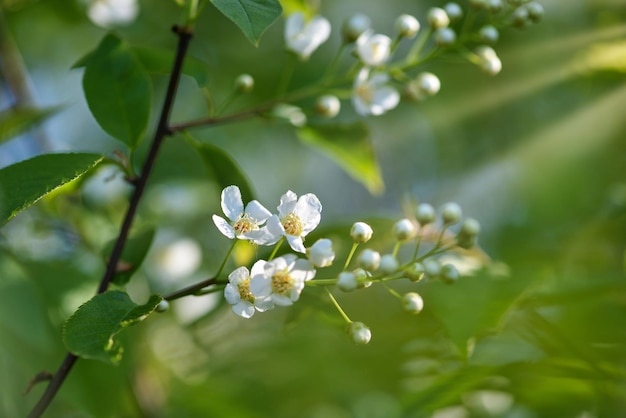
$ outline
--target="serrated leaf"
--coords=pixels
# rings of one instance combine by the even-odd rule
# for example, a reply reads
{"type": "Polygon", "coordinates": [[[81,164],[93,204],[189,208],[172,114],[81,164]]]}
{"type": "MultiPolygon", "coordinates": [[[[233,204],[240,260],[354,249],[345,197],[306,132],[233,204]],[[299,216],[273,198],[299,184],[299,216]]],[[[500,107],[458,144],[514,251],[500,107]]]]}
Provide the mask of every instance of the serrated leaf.
{"type": "Polygon", "coordinates": [[[137,146],[146,128],[150,112],[152,88],[150,79],[148,74],[130,48],[121,40],[113,35],[107,35],[101,42],[95,51],[89,55],[83,62],[86,66],[83,78],[83,87],[88,106],[96,120],[103,130],[115,138],[123,142],[133,149],[137,146]]]}
{"type": "Polygon", "coordinates": [[[136,305],[125,292],[115,290],[98,294],[81,306],[66,322],[63,332],[63,339],[67,349],[77,356],[115,364],[121,360],[123,349],[115,338],[120,331],[145,319],[157,306],[163,298],[153,294],[145,305],[136,305]]]}
{"type": "Polygon", "coordinates": [[[338,124],[308,125],[297,130],[297,136],[304,143],[322,152],[334,161],[356,180],[360,182],[373,194],[379,194],[383,192],[384,186],[380,171],[369,136],[369,129],[362,121],[350,124],[338,124]]]}
{"type": "Polygon", "coordinates": [[[211,176],[218,184],[222,189],[231,185],[237,185],[241,191],[244,201],[254,200],[254,195],[249,180],[238,164],[234,161],[230,155],[220,148],[208,143],[203,143],[190,139],[190,143],[195,147],[211,176]]]}
{"type": "Polygon", "coordinates": [[[280,4],[277,0],[211,0],[211,3],[223,14],[237,25],[247,38],[253,45],[258,46],[259,40],[264,32],[282,13],[282,8],[280,4]]]}
{"type": "Polygon", "coordinates": [[[103,159],[102,155],[82,153],[73,153],[69,154],[48,154],[35,157],[4,168],[0,170],[0,226],[7,222],[22,210],[32,205],[48,193],[61,186],[81,176],[94,167],[103,159]]]}
{"type": "MultiPolygon", "coordinates": [[[[126,284],[141,265],[151,246],[155,233],[155,229],[148,229],[129,238],[125,244],[122,253],[118,270],[113,279],[114,283],[121,285],[126,284]]],[[[104,248],[104,256],[109,257],[115,244],[116,240],[111,240],[104,248]]]]}
{"type": "Polygon", "coordinates": [[[0,112],[0,143],[22,134],[56,113],[63,107],[60,106],[54,106],[56,107],[38,108],[32,108],[12,109],[0,112]]]}

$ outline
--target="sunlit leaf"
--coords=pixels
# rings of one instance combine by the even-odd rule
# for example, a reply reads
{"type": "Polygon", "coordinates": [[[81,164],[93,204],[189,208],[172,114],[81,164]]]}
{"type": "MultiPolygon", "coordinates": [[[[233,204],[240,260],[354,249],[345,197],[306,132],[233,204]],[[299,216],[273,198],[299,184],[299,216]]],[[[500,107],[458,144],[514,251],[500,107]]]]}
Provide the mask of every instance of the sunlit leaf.
{"type": "Polygon", "coordinates": [[[103,159],[102,155],[81,153],[71,153],[69,154],[50,154],[38,156],[31,159],[14,164],[0,170],[0,225],[4,224],[18,213],[36,202],[48,193],[65,184],[81,176],[94,167],[103,159]]]}
{"type": "Polygon", "coordinates": [[[302,12],[305,16],[310,18],[316,14],[319,7],[319,2],[307,0],[280,0],[281,5],[283,8],[284,12],[287,16],[296,12],[302,12]]]}
{"type": "MultiPolygon", "coordinates": [[[[117,285],[122,285],[126,284],[141,265],[152,243],[155,233],[155,229],[148,229],[131,237],[126,241],[118,267],[118,271],[115,275],[113,280],[117,285]]],[[[113,240],[105,246],[104,256],[109,257],[115,244],[115,240],[113,240]]]]}
{"type": "Polygon", "coordinates": [[[261,37],[264,32],[282,13],[282,8],[280,4],[277,0],[211,0],[211,3],[222,13],[236,24],[252,44],[257,46],[261,37]]]}
{"type": "Polygon", "coordinates": [[[611,42],[595,44],[577,56],[575,63],[579,66],[581,72],[609,71],[621,73],[626,73],[626,41],[611,42]]]}
{"type": "Polygon", "coordinates": [[[362,183],[371,193],[376,194],[382,193],[384,186],[380,171],[369,136],[370,134],[368,127],[362,121],[350,124],[337,124],[309,125],[299,129],[296,134],[301,141],[322,152],[332,159],[356,180],[362,183]]]}
{"type": "Polygon", "coordinates": [[[69,351],[80,357],[99,360],[105,362],[117,364],[121,359],[124,350],[115,338],[120,331],[145,319],[156,307],[162,299],[159,295],[152,295],[145,305],[136,305],[125,292],[117,291],[109,291],[97,295],[81,306],[66,322],[63,332],[64,343],[69,351]]]}
{"type": "Polygon", "coordinates": [[[22,134],[55,114],[62,109],[59,105],[54,107],[40,108],[31,108],[11,109],[1,112],[0,113],[0,143],[22,134]]]}

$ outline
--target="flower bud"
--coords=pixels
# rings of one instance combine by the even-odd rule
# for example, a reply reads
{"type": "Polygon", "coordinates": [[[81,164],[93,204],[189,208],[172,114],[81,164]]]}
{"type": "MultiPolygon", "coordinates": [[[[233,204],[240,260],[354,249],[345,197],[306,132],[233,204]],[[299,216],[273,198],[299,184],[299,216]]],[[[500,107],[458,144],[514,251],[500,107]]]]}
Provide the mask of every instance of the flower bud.
{"type": "Polygon", "coordinates": [[[461,208],[458,204],[453,202],[445,203],[441,208],[441,215],[444,225],[451,225],[456,223],[460,220],[462,216],[462,212],[461,208]]]}
{"type": "Polygon", "coordinates": [[[425,269],[423,264],[419,262],[415,262],[406,267],[405,272],[406,276],[413,282],[418,282],[422,280],[424,276],[425,269]]]}
{"type": "Polygon", "coordinates": [[[529,12],[526,7],[519,7],[515,9],[512,15],[512,20],[513,26],[520,28],[524,27],[529,23],[530,19],[529,12]]]}
{"type": "Polygon", "coordinates": [[[410,313],[414,314],[418,314],[422,311],[424,304],[422,297],[418,293],[414,292],[410,292],[405,294],[404,294],[402,298],[402,302],[404,310],[410,313]]]}
{"type": "Polygon", "coordinates": [[[494,44],[498,41],[499,37],[499,32],[494,26],[490,25],[484,25],[479,31],[479,35],[482,42],[489,44],[494,44]]]}
{"type": "Polygon", "coordinates": [[[483,9],[487,7],[487,0],[470,0],[469,2],[470,6],[476,9],[483,9]]]}
{"type": "Polygon", "coordinates": [[[418,100],[424,100],[426,97],[436,95],[440,89],[440,81],[437,76],[429,72],[422,72],[413,80],[407,85],[407,91],[411,98],[418,100]]]}
{"type": "Polygon", "coordinates": [[[460,20],[463,15],[463,11],[459,4],[451,2],[452,3],[447,3],[444,7],[444,9],[449,17],[450,21],[456,21],[460,20]]]}
{"type": "Polygon", "coordinates": [[[457,268],[452,264],[446,264],[441,267],[441,278],[444,283],[451,284],[459,280],[459,273],[457,268]]]}
{"type": "Polygon", "coordinates": [[[341,290],[345,292],[351,292],[357,288],[358,284],[355,274],[351,272],[345,272],[340,273],[337,282],[337,287],[341,290]]]}
{"type": "Polygon", "coordinates": [[[450,23],[450,19],[445,10],[437,7],[432,7],[434,8],[429,9],[427,17],[428,21],[430,25],[434,30],[439,29],[447,27],[450,23]]]}
{"type": "Polygon", "coordinates": [[[371,331],[366,325],[361,322],[352,322],[349,326],[349,333],[353,341],[357,344],[367,344],[371,339],[371,331]]]}
{"type": "Polygon", "coordinates": [[[544,9],[542,5],[540,3],[536,2],[531,2],[526,5],[526,8],[528,12],[528,16],[530,20],[536,23],[542,19],[544,15],[544,9]]]}
{"type": "Polygon", "coordinates": [[[436,214],[435,210],[432,205],[425,203],[419,204],[417,208],[415,213],[418,223],[422,226],[426,225],[433,222],[436,218],[436,214]]]}
{"type": "Polygon", "coordinates": [[[502,69],[502,63],[498,56],[493,57],[487,57],[482,59],[481,62],[480,67],[482,71],[489,75],[497,75],[502,69]]]}
{"type": "Polygon", "coordinates": [[[358,258],[358,262],[359,266],[368,271],[375,271],[379,268],[381,260],[380,254],[376,251],[370,249],[366,249],[361,252],[358,258]]]}
{"type": "Polygon", "coordinates": [[[343,23],[342,31],[344,38],[347,42],[354,42],[365,31],[370,28],[370,21],[369,17],[363,14],[355,14],[343,23]]]}
{"type": "Polygon", "coordinates": [[[373,232],[372,228],[367,224],[363,222],[357,222],[353,224],[350,234],[355,243],[364,243],[370,240],[372,236],[373,232]]]}
{"type": "Polygon", "coordinates": [[[456,34],[454,30],[448,27],[444,27],[436,30],[434,34],[435,44],[441,47],[449,47],[455,44],[456,40],[456,34]]]}
{"type": "Polygon", "coordinates": [[[419,30],[420,29],[420,25],[417,19],[413,16],[407,14],[403,14],[397,18],[395,25],[400,37],[410,38],[414,38],[419,30]]]}
{"type": "Polygon", "coordinates": [[[161,313],[166,311],[169,310],[169,306],[170,306],[169,302],[166,300],[164,299],[159,302],[155,309],[156,312],[161,313]]]}
{"type": "Polygon", "coordinates": [[[391,274],[397,271],[398,267],[399,267],[399,263],[395,256],[391,254],[386,254],[381,257],[380,266],[379,268],[382,273],[387,274],[391,274]]]}
{"type": "Polygon", "coordinates": [[[502,0],[487,0],[486,4],[489,11],[490,12],[496,14],[494,13],[498,13],[503,10],[504,4],[503,6],[502,0]]]}
{"type": "Polygon", "coordinates": [[[307,249],[306,252],[310,262],[315,266],[320,268],[327,267],[331,265],[335,257],[332,247],[332,241],[329,239],[320,239],[314,243],[314,245],[307,249]]]}
{"type": "Polygon", "coordinates": [[[248,93],[252,91],[254,87],[254,80],[252,76],[248,74],[241,74],[236,78],[234,83],[236,91],[240,93],[248,93]]]}
{"type": "Polygon", "coordinates": [[[480,231],[480,224],[475,219],[471,218],[465,219],[457,236],[457,245],[462,248],[468,249],[475,245],[477,236],[480,231]]]}
{"type": "Polygon", "coordinates": [[[357,288],[359,289],[366,288],[370,286],[371,286],[372,282],[367,279],[371,276],[368,272],[361,268],[358,268],[353,271],[354,275],[358,284],[357,288]]]}
{"type": "Polygon", "coordinates": [[[339,99],[335,96],[331,95],[325,95],[318,98],[315,105],[315,109],[317,113],[325,117],[332,118],[336,116],[339,113],[341,106],[339,99]]]}
{"type": "Polygon", "coordinates": [[[405,218],[395,223],[393,227],[393,233],[397,240],[402,241],[408,240],[414,236],[415,232],[415,228],[414,224],[410,220],[405,218]]]}
{"type": "Polygon", "coordinates": [[[427,277],[431,279],[435,279],[439,277],[441,273],[441,265],[439,261],[434,259],[428,259],[430,260],[425,260],[423,263],[424,269],[424,273],[427,277]]]}

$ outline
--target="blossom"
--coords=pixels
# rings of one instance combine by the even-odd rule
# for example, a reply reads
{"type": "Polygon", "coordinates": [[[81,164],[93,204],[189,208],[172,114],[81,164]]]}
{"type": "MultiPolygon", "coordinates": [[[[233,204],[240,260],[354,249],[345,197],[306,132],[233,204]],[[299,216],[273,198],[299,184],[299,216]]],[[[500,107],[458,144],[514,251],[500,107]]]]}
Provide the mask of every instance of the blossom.
{"type": "Polygon", "coordinates": [[[229,282],[224,289],[224,296],[228,303],[232,305],[233,311],[238,315],[244,318],[248,318],[252,317],[256,310],[262,312],[273,307],[273,306],[267,299],[257,298],[250,292],[250,284],[251,276],[262,272],[263,265],[263,261],[258,261],[253,265],[251,273],[246,267],[239,267],[228,275],[229,282]]]}
{"type": "Polygon", "coordinates": [[[263,300],[265,306],[273,307],[274,305],[287,306],[298,300],[303,289],[305,281],[312,279],[315,275],[315,270],[309,261],[299,258],[293,254],[288,254],[269,261],[260,260],[254,265],[259,267],[252,276],[250,280],[249,288],[251,293],[254,297],[263,300]]]}
{"type": "Polygon", "coordinates": [[[299,56],[301,60],[306,60],[317,48],[329,38],[331,30],[331,26],[328,20],[321,16],[315,16],[307,22],[303,13],[297,12],[288,16],[286,20],[284,35],[287,48],[299,56]]]}
{"type": "Polygon", "coordinates": [[[240,190],[237,186],[228,186],[221,192],[221,207],[224,213],[231,222],[226,221],[225,219],[217,215],[213,215],[213,220],[216,226],[221,233],[230,239],[248,239],[257,244],[266,232],[258,226],[264,223],[272,214],[256,200],[249,202],[245,209],[243,203],[240,190]]]}
{"type": "Polygon", "coordinates": [[[307,249],[307,255],[310,261],[314,266],[322,268],[330,266],[335,258],[335,254],[332,248],[332,240],[324,238],[316,241],[314,245],[307,249]]]}
{"type": "Polygon", "coordinates": [[[389,78],[387,74],[381,73],[375,73],[370,76],[370,72],[368,68],[363,68],[356,77],[354,85],[354,91],[352,99],[356,112],[365,116],[370,114],[375,115],[380,115],[391,109],[395,108],[398,104],[400,99],[399,93],[392,87],[386,84],[389,78]]]}
{"type": "Polygon", "coordinates": [[[261,243],[267,245],[271,245],[275,243],[283,236],[285,236],[290,246],[294,251],[302,253],[306,252],[303,242],[304,237],[318,225],[321,219],[321,214],[322,206],[315,194],[309,193],[299,197],[289,189],[281,198],[278,208],[278,215],[273,215],[267,221],[267,234],[261,243]]]}
{"type": "Polygon", "coordinates": [[[89,19],[97,25],[99,26],[106,27],[117,24],[125,24],[134,21],[138,14],[139,11],[138,0],[97,0],[91,3],[87,12],[89,19]]]}
{"type": "Polygon", "coordinates": [[[364,64],[370,66],[375,66],[383,64],[389,59],[391,52],[391,46],[392,40],[388,36],[380,34],[374,34],[374,30],[368,29],[360,35],[356,41],[356,51],[359,57],[364,64]]]}

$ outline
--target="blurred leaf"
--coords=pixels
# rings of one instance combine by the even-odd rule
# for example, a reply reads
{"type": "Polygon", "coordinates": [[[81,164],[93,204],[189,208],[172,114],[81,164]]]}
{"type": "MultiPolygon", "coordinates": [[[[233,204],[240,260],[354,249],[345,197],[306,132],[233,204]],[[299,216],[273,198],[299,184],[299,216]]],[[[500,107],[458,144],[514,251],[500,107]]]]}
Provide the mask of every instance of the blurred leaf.
{"type": "Polygon", "coordinates": [[[126,144],[132,149],[136,147],[147,126],[150,113],[152,86],[148,74],[130,48],[121,40],[113,35],[108,34],[101,42],[96,50],[83,59],[79,63],[86,66],[83,78],[83,88],[88,105],[94,117],[104,131],[126,144]]]}
{"type": "Polygon", "coordinates": [[[38,156],[28,160],[17,163],[0,170],[0,225],[5,224],[18,213],[36,202],[46,194],[67,183],[81,176],[101,162],[104,157],[96,154],[72,153],[68,154],[49,154],[38,156]]]}
{"type": "Polygon", "coordinates": [[[370,134],[368,127],[362,121],[347,125],[341,124],[309,125],[299,129],[296,134],[301,141],[322,152],[332,159],[356,180],[360,182],[373,194],[379,194],[383,192],[384,186],[379,167],[369,138],[370,134]]]}
{"type": "Polygon", "coordinates": [[[258,46],[259,40],[263,33],[282,13],[282,8],[280,4],[277,0],[211,0],[211,3],[223,14],[235,23],[242,31],[246,37],[253,45],[258,46]]]}
{"type": "Polygon", "coordinates": [[[320,2],[313,0],[279,0],[286,16],[297,12],[301,12],[308,18],[313,17],[318,11],[320,2]]]}
{"type": "Polygon", "coordinates": [[[213,179],[217,182],[221,189],[231,185],[235,185],[239,187],[244,201],[252,200],[255,198],[249,180],[243,171],[230,155],[223,150],[211,144],[206,143],[202,143],[186,135],[187,140],[192,144],[199,153],[201,158],[210,174],[213,179]]]}
{"type": "MultiPolygon", "coordinates": [[[[122,285],[126,284],[141,265],[152,243],[155,234],[155,230],[151,228],[133,236],[127,240],[123,250],[118,271],[114,277],[113,281],[118,285],[122,285]]],[[[104,253],[105,257],[109,257],[117,240],[111,240],[105,247],[104,253]]]]}
{"type": "Polygon", "coordinates": [[[56,113],[61,110],[61,106],[53,106],[55,107],[39,108],[33,108],[11,109],[1,112],[0,113],[0,143],[22,134],[56,113]]]}
{"type": "Polygon", "coordinates": [[[81,306],[66,322],[63,332],[64,343],[69,351],[80,357],[99,360],[105,362],[116,364],[122,359],[123,349],[114,338],[120,331],[145,319],[156,307],[162,299],[159,295],[152,295],[145,305],[136,305],[124,291],[109,291],[97,295],[81,306]]]}
{"type": "MultiPolygon", "coordinates": [[[[175,56],[175,51],[144,47],[132,47],[133,52],[144,68],[148,73],[167,74],[171,72],[175,56]]],[[[204,86],[208,81],[206,65],[203,62],[190,56],[186,56],[184,62],[182,69],[183,74],[194,78],[198,86],[204,86]]]]}
{"type": "Polygon", "coordinates": [[[595,44],[579,55],[576,59],[576,63],[580,68],[580,72],[607,71],[611,71],[621,73],[626,73],[626,41],[618,41],[595,44]]]}

